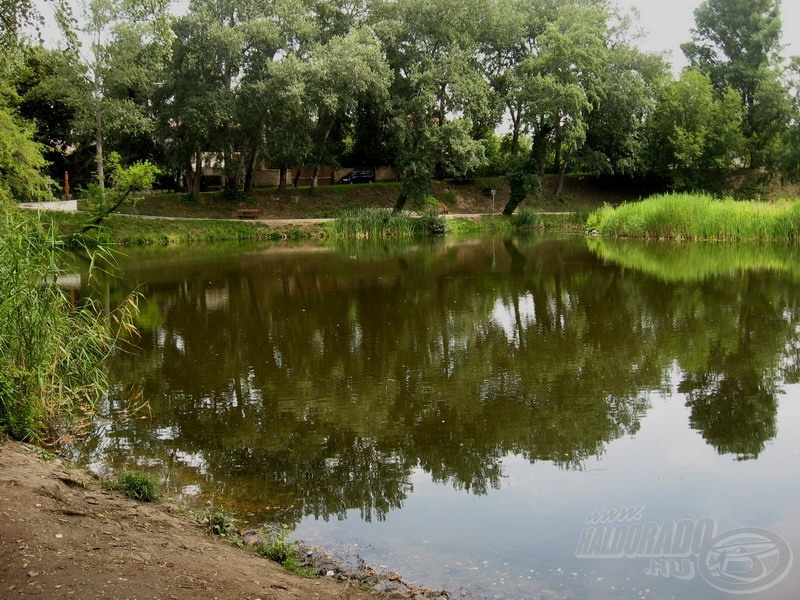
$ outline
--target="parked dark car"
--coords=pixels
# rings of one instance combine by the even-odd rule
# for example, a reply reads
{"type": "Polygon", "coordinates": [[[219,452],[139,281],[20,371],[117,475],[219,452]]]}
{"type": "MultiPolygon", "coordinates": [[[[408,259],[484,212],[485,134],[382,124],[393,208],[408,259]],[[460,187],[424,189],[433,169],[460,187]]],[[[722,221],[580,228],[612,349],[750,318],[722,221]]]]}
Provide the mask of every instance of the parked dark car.
{"type": "Polygon", "coordinates": [[[375,181],[373,171],[366,170],[364,171],[352,171],[341,178],[338,183],[343,184],[366,183],[371,183],[375,181]]]}

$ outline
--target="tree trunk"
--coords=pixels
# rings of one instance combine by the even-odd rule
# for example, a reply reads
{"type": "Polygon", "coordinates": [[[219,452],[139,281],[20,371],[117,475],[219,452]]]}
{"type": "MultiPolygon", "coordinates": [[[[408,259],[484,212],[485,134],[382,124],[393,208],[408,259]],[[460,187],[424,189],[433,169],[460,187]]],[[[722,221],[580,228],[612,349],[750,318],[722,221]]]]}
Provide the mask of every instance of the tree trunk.
{"type": "Polygon", "coordinates": [[[302,164],[297,167],[297,168],[293,178],[293,184],[292,184],[295,189],[298,188],[299,182],[301,175],[303,166],[302,164]]]}
{"type": "Polygon", "coordinates": [[[401,193],[399,194],[392,212],[396,214],[402,211],[407,201],[408,197],[407,193],[405,191],[401,191],[401,193]]]}
{"type": "Polygon", "coordinates": [[[519,141],[521,125],[521,111],[514,110],[509,102],[507,105],[511,118],[512,132],[512,138],[510,150],[510,155],[513,157],[517,156],[519,151],[519,141]]]}
{"type": "Polygon", "coordinates": [[[250,153],[249,159],[246,166],[243,189],[246,193],[255,187],[255,174],[258,157],[258,148],[253,148],[250,153]]]}
{"type": "Polygon", "coordinates": [[[279,170],[279,184],[278,189],[282,192],[286,190],[287,186],[287,175],[288,167],[282,166],[279,170]]]}
{"type": "Polygon", "coordinates": [[[318,165],[315,165],[313,169],[312,177],[311,182],[311,187],[312,191],[314,190],[318,187],[319,167],[318,165]]]}
{"type": "Polygon", "coordinates": [[[96,129],[95,133],[96,151],[96,162],[98,185],[101,191],[105,190],[104,179],[103,141],[102,130],[102,117],[100,112],[99,99],[95,99],[95,123],[96,129]]]}
{"type": "Polygon", "coordinates": [[[560,121],[560,117],[557,113],[554,130],[555,131],[554,150],[554,156],[553,169],[555,173],[560,173],[562,165],[562,126],[560,121]]]}
{"type": "Polygon", "coordinates": [[[561,196],[565,180],[565,176],[567,168],[568,160],[569,160],[567,156],[563,161],[560,168],[557,186],[555,192],[554,196],[561,196]]]}
{"type": "Polygon", "coordinates": [[[202,159],[200,151],[196,150],[194,159],[196,164],[192,164],[192,158],[188,159],[184,168],[185,174],[185,178],[187,189],[187,193],[191,195],[192,198],[196,200],[199,198],[202,169],[202,159]]]}

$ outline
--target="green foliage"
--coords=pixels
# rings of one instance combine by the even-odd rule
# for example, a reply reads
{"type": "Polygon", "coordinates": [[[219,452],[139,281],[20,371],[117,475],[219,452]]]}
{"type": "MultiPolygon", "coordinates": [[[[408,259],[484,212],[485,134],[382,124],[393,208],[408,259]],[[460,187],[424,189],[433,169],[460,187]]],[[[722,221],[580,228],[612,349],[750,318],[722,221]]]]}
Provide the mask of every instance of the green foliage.
{"type": "Polygon", "coordinates": [[[728,87],[721,98],[716,95],[710,78],[696,69],[685,69],[679,80],[668,85],[663,89],[649,126],[649,141],[653,167],[657,173],[672,179],[674,187],[678,190],[707,189],[712,181],[709,177],[710,173],[723,174],[732,170],[744,151],[745,141],[741,131],[742,107],[740,94],[728,87]]]}
{"type": "Polygon", "coordinates": [[[780,0],[705,0],[695,11],[695,27],[692,32],[692,41],[683,45],[683,50],[691,64],[710,77],[718,93],[724,93],[729,86],[739,93],[744,111],[743,132],[748,142],[749,167],[762,167],[766,149],[771,143],[774,132],[769,124],[775,117],[774,91],[780,93],[779,73],[781,38],[780,0]],[[768,97],[774,99],[765,102],[768,97]]]}
{"type": "Polygon", "coordinates": [[[116,490],[121,491],[128,497],[141,502],[156,502],[160,497],[160,487],[158,483],[154,478],[147,474],[136,471],[127,471],[110,483],[109,488],[116,490]]]}
{"type": "Polygon", "coordinates": [[[224,508],[217,507],[204,514],[199,520],[209,534],[215,535],[221,537],[226,538],[234,534],[236,534],[237,530],[234,518],[227,513],[224,508]]]}
{"type": "Polygon", "coordinates": [[[105,219],[125,202],[131,202],[135,205],[137,198],[135,192],[151,188],[159,169],[147,161],[138,162],[128,167],[122,167],[119,153],[112,152],[109,157],[107,165],[110,176],[111,187],[107,189],[99,184],[91,184],[81,192],[81,197],[93,219],[74,235],[79,236],[99,227],[105,219]]]}
{"type": "Polygon", "coordinates": [[[432,211],[425,214],[414,221],[414,230],[415,234],[430,237],[435,237],[444,235],[446,228],[445,219],[436,212],[432,211]]]}
{"type": "Polygon", "coordinates": [[[605,236],[643,238],[647,239],[784,241],[795,242],[800,236],[800,202],[774,204],[713,199],[708,195],[675,195],[654,197],[637,203],[623,205],[616,209],[608,206],[597,211],[587,222],[587,228],[605,236]]]}
{"type": "Polygon", "coordinates": [[[9,207],[0,218],[0,318],[0,427],[14,438],[26,440],[57,436],[59,428],[73,415],[97,402],[105,391],[106,379],[103,361],[117,341],[111,325],[130,330],[136,301],[132,297],[108,319],[102,316],[89,301],[75,307],[57,280],[61,273],[57,236],[31,217],[9,207]]]}
{"type": "Polygon", "coordinates": [[[51,179],[41,173],[47,164],[42,154],[43,146],[34,141],[35,128],[33,124],[20,118],[15,109],[18,98],[7,82],[7,71],[11,66],[7,61],[7,57],[0,57],[0,194],[12,197],[17,201],[44,201],[53,199],[52,187],[53,183],[51,179]]]}
{"type": "Polygon", "coordinates": [[[288,536],[292,531],[284,525],[280,525],[271,528],[268,533],[268,541],[255,544],[254,547],[257,553],[278,563],[291,572],[308,577],[314,576],[315,572],[311,569],[305,568],[302,566],[296,542],[288,541],[288,536]]]}
{"type": "Polygon", "coordinates": [[[537,211],[531,208],[526,208],[511,216],[512,225],[517,229],[528,229],[537,228],[542,225],[541,219],[537,211]]]}

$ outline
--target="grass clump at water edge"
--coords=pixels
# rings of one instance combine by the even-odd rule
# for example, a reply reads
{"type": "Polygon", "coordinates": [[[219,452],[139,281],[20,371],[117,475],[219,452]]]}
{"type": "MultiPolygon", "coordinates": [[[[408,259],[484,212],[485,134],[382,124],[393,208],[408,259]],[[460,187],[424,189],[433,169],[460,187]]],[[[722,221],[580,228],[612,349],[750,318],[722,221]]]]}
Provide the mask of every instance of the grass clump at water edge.
{"type": "Polygon", "coordinates": [[[280,564],[289,571],[308,577],[316,576],[316,572],[312,569],[307,568],[302,565],[297,544],[287,539],[291,529],[283,525],[275,525],[265,531],[266,535],[265,539],[255,543],[253,547],[256,552],[261,555],[280,564]]]}
{"type": "Polygon", "coordinates": [[[650,239],[707,240],[722,241],[796,241],[800,236],[800,200],[793,203],[774,203],[739,201],[730,199],[718,200],[706,195],[673,194],[653,197],[636,203],[624,204],[617,208],[606,206],[593,213],[587,221],[587,229],[604,236],[650,239]]]}
{"type": "Polygon", "coordinates": [[[141,502],[154,502],[160,499],[160,486],[154,478],[147,474],[136,471],[126,471],[109,484],[109,488],[123,492],[128,497],[141,502]]]}

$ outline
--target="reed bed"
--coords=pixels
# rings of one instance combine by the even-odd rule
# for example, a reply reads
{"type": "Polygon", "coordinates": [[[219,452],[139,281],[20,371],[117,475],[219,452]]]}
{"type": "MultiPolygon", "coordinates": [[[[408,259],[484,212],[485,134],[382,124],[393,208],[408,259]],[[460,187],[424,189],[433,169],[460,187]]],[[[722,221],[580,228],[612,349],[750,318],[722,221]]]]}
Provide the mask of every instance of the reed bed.
{"type": "Polygon", "coordinates": [[[332,230],[335,237],[363,239],[394,238],[405,238],[412,237],[418,233],[419,226],[416,219],[407,213],[395,213],[382,209],[373,209],[355,208],[342,211],[335,219],[332,230]]]}
{"type": "Polygon", "coordinates": [[[672,194],[656,196],[640,202],[622,205],[616,208],[609,206],[602,207],[592,214],[587,222],[587,229],[604,236],[649,239],[662,239],[724,241],[796,241],[800,233],[800,201],[775,203],[736,201],[730,199],[718,200],[706,195],[672,194]]]}

